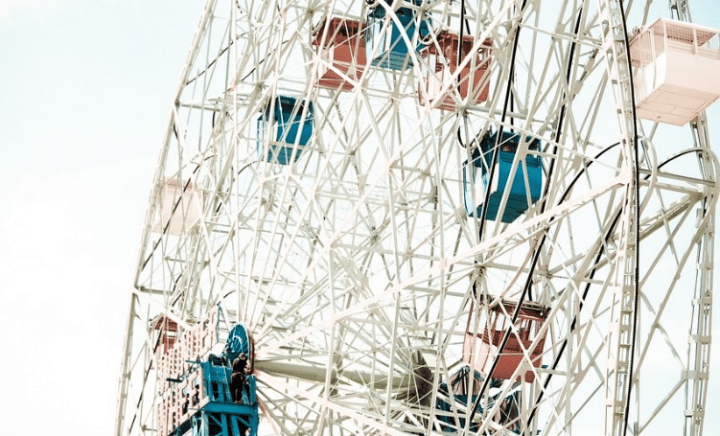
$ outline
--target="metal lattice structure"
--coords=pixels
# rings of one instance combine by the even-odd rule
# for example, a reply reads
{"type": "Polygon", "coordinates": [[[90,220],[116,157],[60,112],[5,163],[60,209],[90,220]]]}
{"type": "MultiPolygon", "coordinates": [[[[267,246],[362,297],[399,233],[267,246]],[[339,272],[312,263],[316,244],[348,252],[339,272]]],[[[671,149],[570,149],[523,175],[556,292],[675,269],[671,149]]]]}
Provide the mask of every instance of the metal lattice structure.
{"type": "MultiPolygon", "coordinates": [[[[509,0],[370,2],[335,0],[250,1],[208,0],[183,71],[159,160],[143,233],[128,324],[118,404],[117,436],[173,433],[159,413],[172,406],[165,387],[186,360],[216,352],[234,323],[241,322],[252,332],[261,435],[559,434],[702,434],[708,384],[714,229],[718,169],[704,113],[683,128],[636,118],[629,27],[647,25],[651,2],[633,2],[631,11],[619,0],[513,1],[509,0]],[[184,357],[164,358],[177,341],[184,341],[184,357]],[[207,348],[192,338],[207,335],[207,348]]],[[[679,21],[690,21],[686,1],[670,9],[679,21]]]]}

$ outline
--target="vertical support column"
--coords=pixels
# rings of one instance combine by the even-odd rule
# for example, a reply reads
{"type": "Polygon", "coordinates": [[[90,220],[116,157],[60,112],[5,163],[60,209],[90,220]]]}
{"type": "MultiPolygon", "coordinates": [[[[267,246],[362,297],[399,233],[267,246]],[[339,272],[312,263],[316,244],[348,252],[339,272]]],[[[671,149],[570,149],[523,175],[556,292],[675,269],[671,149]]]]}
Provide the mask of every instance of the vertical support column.
{"type": "MultiPolygon", "coordinates": [[[[707,395],[711,345],[712,294],[713,284],[715,211],[707,206],[711,202],[709,196],[698,211],[698,230],[702,235],[698,241],[697,272],[696,287],[692,304],[693,315],[689,341],[688,356],[685,391],[684,436],[697,436],[702,435],[705,413],[705,404],[707,395]]],[[[711,150],[709,138],[706,113],[701,113],[690,125],[696,142],[694,146],[706,150],[711,150]]],[[[670,0],[671,15],[674,11],[680,21],[691,22],[692,20],[687,0],[670,0]]],[[[716,176],[712,171],[713,167],[707,153],[702,153],[698,155],[705,180],[715,181],[716,176]]]]}
{"type": "Polygon", "coordinates": [[[698,436],[702,435],[705,412],[705,405],[707,394],[710,359],[711,329],[712,297],[712,280],[714,236],[714,212],[701,207],[699,211],[698,221],[706,223],[702,232],[702,236],[698,244],[697,274],[695,294],[692,302],[693,320],[690,331],[688,355],[688,369],[684,377],[687,383],[685,388],[684,435],[689,436],[698,436]]]}
{"type": "Polygon", "coordinates": [[[606,413],[605,436],[621,436],[627,433],[628,408],[632,387],[638,293],[637,284],[637,226],[638,222],[637,195],[637,147],[636,122],[633,95],[632,74],[629,59],[626,24],[621,0],[599,0],[599,13],[601,21],[602,49],[607,64],[609,81],[614,96],[614,107],[620,129],[623,161],[622,171],[627,175],[622,218],[616,237],[616,249],[614,261],[614,276],[613,313],[608,335],[608,357],[605,379],[605,400],[606,413]]]}
{"type": "MultiPolygon", "coordinates": [[[[690,332],[687,361],[687,371],[684,375],[686,383],[685,387],[684,436],[701,436],[703,428],[708,385],[710,359],[714,249],[714,236],[715,210],[708,207],[712,202],[711,197],[706,197],[698,211],[697,223],[700,227],[698,230],[702,236],[698,239],[695,290],[692,302],[692,322],[690,332]]],[[[690,124],[698,148],[710,150],[706,115],[703,113],[690,124]]],[[[702,152],[698,156],[705,180],[714,181],[716,177],[712,172],[713,167],[707,154],[702,152]]]]}

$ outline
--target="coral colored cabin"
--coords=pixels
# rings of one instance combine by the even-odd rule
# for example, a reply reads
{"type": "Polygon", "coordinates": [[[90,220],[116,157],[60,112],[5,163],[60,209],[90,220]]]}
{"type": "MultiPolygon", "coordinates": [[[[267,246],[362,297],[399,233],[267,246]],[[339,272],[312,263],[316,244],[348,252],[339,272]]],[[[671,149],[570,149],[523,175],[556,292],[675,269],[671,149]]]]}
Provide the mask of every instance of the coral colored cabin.
{"type": "MultiPolygon", "coordinates": [[[[473,331],[472,315],[469,319],[463,346],[463,362],[487,376],[492,367],[494,360],[498,358],[498,363],[492,374],[492,378],[510,380],[525,358],[523,350],[527,350],[531,362],[524,362],[538,368],[541,364],[546,332],[541,333],[541,329],[547,317],[547,309],[536,302],[523,302],[514,329],[501,353],[497,351],[507,330],[511,328],[511,318],[518,303],[507,300],[502,301],[488,308],[485,326],[480,325],[477,331],[473,331]],[[534,342],[538,343],[532,348],[534,342]]],[[[532,382],[535,378],[534,372],[529,369],[517,375],[527,382],[532,382]]]]}
{"type": "Polygon", "coordinates": [[[431,44],[421,51],[421,56],[425,58],[428,66],[425,70],[423,79],[418,88],[418,99],[420,104],[425,104],[428,100],[436,109],[456,110],[459,101],[468,98],[471,105],[487,101],[489,90],[489,76],[488,72],[490,63],[489,55],[492,44],[491,39],[486,39],[479,50],[473,51],[474,59],[470,60],[461,70],[456,78],[453,77],[459,66],[470,54],[475,42],[472,36],[463,36],[462,53],[459,53],[459,35],[448,32],[442,32],[437,39],[437,45],[431,44]],[[438,105],[434,104],[435,100],[439,100],[438,105]],[[459,84],[459,97],[457,93],[459,84]]]}
{"type": "Polygon", "coordinates": [[[365,37],[363,31],[362,24],[358,21],[336,17],[322,23],[315,32],[312,43],[316,48],[321,60],[319,70],[318,86],[341,91],[349,91],[353,89],[354,83],[362,78],[366,65],[365,37]]]}

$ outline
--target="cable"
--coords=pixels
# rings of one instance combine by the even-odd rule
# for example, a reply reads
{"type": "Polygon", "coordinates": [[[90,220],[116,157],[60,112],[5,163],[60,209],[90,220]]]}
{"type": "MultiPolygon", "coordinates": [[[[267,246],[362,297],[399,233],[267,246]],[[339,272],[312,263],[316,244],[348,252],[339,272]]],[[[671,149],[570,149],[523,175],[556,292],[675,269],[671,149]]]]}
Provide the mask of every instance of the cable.
{"type": "MultiPolygon", "coordinates": [[[[501,116],[501,125],[504,124],[507,115],[508,103],[512,97],[512,86],[514,82],[513,78],[515,69],[515,60],[518,46],[520,30],[520,25],[522,21],[522,14],[527,4],[527,0],[523,0],[520,12],[520,18],[517,26],[515,32],[513,44],[513,48],[510,60],[510,70],[508,76],[508,83],[506,89],[503,110],[501,116]]],[[[492,181],[494,176],[499,154],[498,149],[501,139],[502,126],[497,131],[493,149],[493,153],[488,180],[492,181]]],[[[478,240],[482,242],[490,194],[490,189],[486,189],[483,204],[486,206],[482,208],[480,220],[480,228],[478,232],[479,236],[478,240]]]]}
{"type": "MultiPolygon", "coordinates": [[[[520,26],[522,19],[522,15],[527,4],[527,0],[523,0],[521,8],[519,12],[519,21],[515,30],[509,75],[502,115],[500,124],[504,123],[507,112],[508,100],[512,89],[515,59],[519,40],[520,26]]],[[[495,359],[478,393],[477,398],[473,405],[471,413],[467,421],[468,426],[472,421],[476,413],[486,389],[498,364],[499,359],[495,359]]],[[[479,235],[479,241],[482,241],[483,233],[485,225],[490,193],[490,189],[486,189],[481,216],[479,235]]],[[[501,137],[502,128],[497,131],[495,145],[493,151],[492,162],[488,181],[493,179],[499,153],[498,147],[501,137]]],[[[515,323],[519,314],[526,293],[523,292],[511,318],[511,324],[515,323]]],[[[510,337],[511,329],[507,330],[498,348],[498,354],[502,352],[510,337]]],[[[471,395],[468,399],[473,399],[471,395]]]]}
{"type": "MultiPolygon", "coordinates": [[[[634,165],[635,207],[635,238],[636,256],[634,284],[635,288],[633,322],[631,346],[634,351],[637,329],[637,307],[639,295],[639,232],[640,201],[639,196],[639,151],[637,145],[638,140],[637,129],[637,120],[635,112],[634,87],[631,75],[630,84],[632,99],[634,165]]],[[[529,287],[532,281],[532,275],[536,265],[538,255],[546,238],[546,234],[544,234],[540,243],[536,249],[529,271],[525,291],[530,292],[529,287]]],[[[527,421],[526,428],[531,424],[539,403],[553,375],[549,374],[544,384],[544,388],[540,393],[533,409],[527,421]]],[[[619,0],[621,5],[624,39],[628,65],[630,65],[630,55],[629,44],[622,0],[619,0]]],[[[631,390],[634,359],[634,352],[630,356],[629,381],[627,396],[629,400],[631,390]]],[[[562,106],[558,124],[556,142],[559,141],[565,113],[565,105],[562,106]]],[[[558,204],[562,204],[570,190],[584,171],[584,168],[571,183],[558,204]]],[[[621,211],[616,217],[605,236],[606,240],[610,237],[621,215],[621,211]]],[[[551,160],[551,166],[543,197],[545,197],[549,189],[550,179],[554,166],[554,160],[551,160]]],[[[554,370],[567,345],[567,340],[565,340],[553,365],[554,370]]],[[[624,435],[626,435],[630,401],[626,405],[624,420],[624,435]]],[[[583,302],[587,296],[591,285],[587,284],[578,310],[582,310],[583,302]]],[[[575,32],[576,36],[579,31],[579,26],[583,10],[581,9],[576,22],[575,32]]],[[[595,259],[595,264],[597,264],[605,251],[602,247],[595,259]]],[[[619,144],[619,142],[608,147],[594,158],[597,159],[608,150],[619,144]]],[[[570,55],[570,62],[572,62],[576,43],[572,43],[570,55]]],[[[571,64],[568,64],[567,78],[569,82],[571,71],[571,64]]],[[[571,332],[575,329],[577,318],[571,324],[571,332]]],[[[546,202],[541,203],[541,211],[545,210],[546,202]]],[[[594,276],[596,270],[592,269],[590,278],[594,276]]],[[[554,155],[558,147],[554,147],[554,155]]],[[[554,216],[550,221],[554,220],[554,216]]]]}
{"type": "MultiPolygon", "coordinates": [[[[565,201],[566,197],[574,185],[590,165],[603,154],[619,144],[619,142],[608,147],[602,151],[577,174],[566,190],[561,200],[558,204],[562,204],[565,201]]],[[[527,421],[526,426],[530,426],[540,402],[542,399],[552,377],[554,373],[550,372],[547,377],[539,394],[532,411],[527,421]]],[[[688,149],[677,154],[658,164],[658,170],[678,158],[691,153],[702,153],[702,150],[688,149]]],[[[565,339],[562,344],[551,369],[555,370],[567,346],[567,339],[565,339]]],[[[578,308],[578,313],[581,312],[584,306],[584,302],[589,292],[591,284],[588,282],[585,286],[584,292],[578,308]]],[[[608,240],[621,216],[621,211],[615,217],[611,226],[605,236],[605,240],[608,240]]],[[[604,253],[605,248],[602,245],[594,262],[596,266],[604,253]]],[[[571,323],[570,332],[575,330],[577,322],[577,314],[571,323]]],[[[590,269],[589,281],[593,279],[596,271],[594,267],[590,269]]],[[[650,176],[649,174],[645,177],[646,181],[650,176]]]]}
{"type": "MultiPolygon", "coordinates": [[[[610,150],[621,143],[617,142],[607,147],[599,153],[581,169],[566,189],[557,205],[561,205],[565,201],[575,184],[593,163],[609,150],[610,150]]],[[[540,401],[541,401],[552,377],[552,373],[550,373],[543,384],[543,388],[537,398],[535,404],[526,424],[526,429],[530,426],[540,401]]],[[[567,339],[565,339],[553,364],[552,369],[556,368],[567,346],[567,339]]],[[[614,230],[620,215],[618,214],[615,218],[604,238],[607,241],[614,230]]],[[[589,282],[585,288],[579,307],[578,312],[582,310],[586,298],[589,291],[589,282]]],[[[602,246],[594,262],[594,266],[598,263],[604,252],[604,246],[602,246]]],[[[571,324],[570,332],[574,331],[577,320],[577,315],[571,324]]],[[[539,245],[538,252],[546,240],[545,234],[539,245]]],[[[594,277],[596,270],[592,268],[590,274],[590,280],[594,277]]],[[[549,223],[554,222],[555,216],[550,218],[549,223]]],[[[534,264],[531,266],[534,268],[534,264]]]]}
{"type": "MultiPolygon", "coordinates": [[[[456,60],[456,68],[460,66],[462,55],[462,44],[464,36],[464,29],[467,28],[467,32],[470,34],[469,23],[465,15],[466,15],[465,0],[461,0],[460,30],[459,35],[459,41],[458,54],[456,60]]],[[[460,126],[458,126],[456,133],[457,139],[461,146],[465,149],[465,145],[462,139],[460,126]]],[[[458,95],[461,95],[461,76],[459,73],[457,79],[457,89],[458,95]]],[[[462,117],[466,120],[467,116],[465,112],[462,117]]],[[[469,87],[469,81],[468,83],[468,89],[469,87]]],[[[457,116],[461,116],[458,113],[457,116]]]]}
{"type": "MultiPolygon", "coordinates": [[[[638,140],[637,129],[637,120],[635,112],[634,87],[631,75],[630,84],[632,99],[634,165],[635,207],[635,247],[636,259],[634,277],[635,286],[633,324],[631,336],[631,349],[634,350],[637,331],[637,307],[639,296],[639,220],[640,213],[639,184],[639,151],[637,145],[638,140]]],[[[526,294],[530,295],[532,282],[532,275],[537,263],[541,249],[546,239],[546,234],[544,234],[533,255],[526,282],[518,307],[526,294]]],[[[628,65],[630,65],[629,42],[627,36],[626,21],[622,4],[622,0],[619,0],[621,4],[624,40],[628,65]]],[[[627,398],[631,395],[634,358],[634,353],[630,353],[629,380],[627,398]]],[[[558,122],[556,141],[559,141],[565,113],[565,105],[563,105],[558,122]]],[[[527,421],[527,427],[531,423],[544,392],[544,389],[539,395],[536,404],[527,421]]],[[[558,204],[562,204],[570,190],[584,170],[575,177],[558,204]]],[[[624,420],[624,435],[626,435],[630,401],[626,405],[624,420]]],[[[565,340],[553,365],[554,369],[559,362],[559,358],[563,354],[568,341],[565,340]]],[[[554,168],[554,160],[551,160],[551,167],[545,189],[544,198],[549,190],[550,177],[554,168]]],[[[620,215],[619,213],[604,238],[608,239],[618,222],[620,215]]],[[[576,21],[575,32],[577,36],[583,12],[582,8],[576,21]]],[[[576,43],[572,43],[570,55],[570,63],[574,55],[576,43]]],[[[580,310],[589,290],[589,283],[585,290],[580,306],[580,310]]],[[[619,144],[619,142],[610,146],[597,155],[596,159],[608,150],[619,144]]],[[[568,63],[567,79],[569,82],[572,65],[568,63]]],[[[595,265],[605,251],[603,247],[596,258],[595,265]]],[[[553,374],[549,374],[544,385],[545,389],[553,374]]],[[[546,208],[546,200],[541,205],[541,212],[546,208]]],[[[574,319],[571,328],[571,332],[575,327],[577,319],[574,319]]],[[[507,330],[505,337],[509,336],[510,330],[507,330]]],[[[591,273],[591,278],[595,274],[594,268],[591,273]]],[[[557,150],[557,146],[554,147],[554,155],[557,150]]],[[[550,223],[555,220],[552,216],[550,223]]],[[[515,323],[515,316],[511,322],[515,323]]]]}
{"type": "MultiPolygon", "coordinates": [[[[532,279],[542,247],[546,239],[547,235],[543,234],[539,244],[536,246],[528,273],[525,285],[525,289],[528,294],[528,299],[532,302],[532,279]]],[[[554,171],[555,159],[551,157],[550,166],[543,194],[543,200],[540,205],[540,213],[544,213],[547,203],[547,195],[549,191],[550,182],[554,171]]],[[[559,143],[561,133],[567,104],[563,104],[558,121],[556,131],[555,144],[559,143]]],[[[568,65],[566,74],[567,82],[569,82],[572,70],[572,61],[574,57],[575,50],[577,43],[573,42],[570,49],[568,65]]],[[[576,23],[574,33],[577,37],[584,7],[579,11],[576,23]]],[[[557,144],[553,149],[553,156],[557,156],[557,144]]],[[[550,222],[555,219],[553,217],[550,222]]]]}
{"type": "MultiPolygon", "coordinates": [[[[555,164],[555,160],[553,157],[550,161],[547,178],[540,207],[540,213],[544,213],[547,203],[547,195],[549,191],[550,184],[555,164]]],[[[556,144],[560,142],[567,107],[567,103],[564,103],[561,108],[556,128],[555,140],[556,144]]],[[[566,75],[566,82],[569,86],[572,70],[572,64],[574,57],[577,42],[576,39],[572,42],[569,54],[568,65],[566,75]]],[[[578,14],[573,35],[577,38],[579,32],[579,28],[584,10],[584,5],[582,6],[578,14]]],[[[557,156],[557,145],[554,145],[552,155],[557,156]]],[[[563,100],[568,96],[563,92],[563,100]]]]}
{"type": "Polygon", "coordinates": [[[637,333],[639,293],[640,257],[640,244],[639,225],[640,217],[639,170],[639,152],[637,126],[636,105],[634,93],[634,81],[632,72],[629,67],[632,65],[626,19],[623,3],[623,0],[618,0],[623,30],[623,40],[625,47],[626,60],[629,74],[629,83],[631,99],[631,109],[633,128],[632,146],[634,150],[633,164],[634,168],[634,177],[633,182],[635,190],[634,194],[635,198],[635,217],[634,224],[635,242],[634,289],[633,314],[627,386],[627,394],[624,415],[623,436],[627,435],[627,430],[629,417],[630,399],[632,391],[634,369],[635,351],[634,353],[637,333]]]}

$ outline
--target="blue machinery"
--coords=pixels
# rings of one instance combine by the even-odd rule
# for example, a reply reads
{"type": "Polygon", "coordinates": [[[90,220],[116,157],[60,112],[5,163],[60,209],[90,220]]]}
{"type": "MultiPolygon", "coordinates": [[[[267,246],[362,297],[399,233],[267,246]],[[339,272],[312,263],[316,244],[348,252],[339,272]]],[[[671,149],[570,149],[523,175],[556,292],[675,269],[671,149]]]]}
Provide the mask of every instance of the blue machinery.
{"type": "Polygon", "coordinates": [[[231,330],[222,356],[210,355],[207,361],[192,362],[189,368],[179,380],[168,380],[179,385],[172,392],[173,397],[180,396],[179,409],[179,417],[168,415],[167,436],[256,436],[259,419],[255,377],[252,373],[254,352],[252,338],[246,327],[238,323],[231,330]],[[242,370],[238,372],[238,366],[243,366],[242,370]]]}

